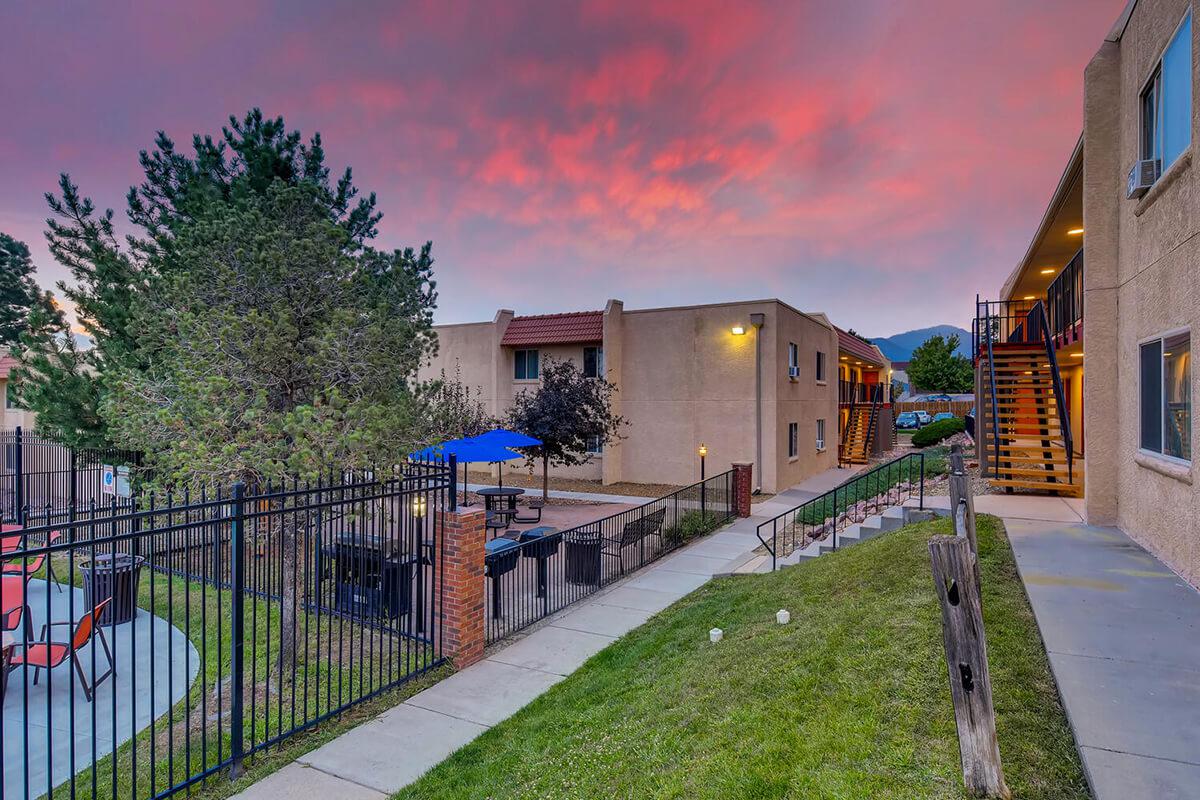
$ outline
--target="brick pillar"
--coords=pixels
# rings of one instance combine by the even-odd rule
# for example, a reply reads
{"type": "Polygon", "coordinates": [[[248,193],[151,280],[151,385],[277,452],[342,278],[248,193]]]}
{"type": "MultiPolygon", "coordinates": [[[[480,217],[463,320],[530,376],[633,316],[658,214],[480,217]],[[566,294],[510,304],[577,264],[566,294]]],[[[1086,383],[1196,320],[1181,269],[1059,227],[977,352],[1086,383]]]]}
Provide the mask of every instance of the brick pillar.
{"type": "Polygon", "coordinates": [[[459,670],[482,659],[485,639],[485,588],[484,565],[486,532],[485,527],[486,513],[482,508],[468,511],[443,512],[443,544],[439,571],[444,591],[440,607],[442,653],[453,661],[459,670]]]}
{"type": "Polygon", "coordinates": [[[752,462],[736,462],[732,464],[733,474],[733,507],[737,517],[749,517],[751,513],[751,495],[753,490],[752,469],[752,462]]]}

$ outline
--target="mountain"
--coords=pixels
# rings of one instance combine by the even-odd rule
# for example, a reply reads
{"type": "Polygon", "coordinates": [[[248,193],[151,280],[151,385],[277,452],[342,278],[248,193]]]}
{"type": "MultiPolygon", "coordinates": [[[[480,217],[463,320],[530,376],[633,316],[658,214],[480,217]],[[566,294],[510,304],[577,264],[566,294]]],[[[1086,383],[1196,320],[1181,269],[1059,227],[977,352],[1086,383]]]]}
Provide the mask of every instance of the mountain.
{"type": "Polygon", "coordinates": [[[879,337],[870,339],[890,361],[907,361],[911,359],[912,352],[934,334],[946,336],[957,334],[959,338],[959,346],[956,353],[965,357],[970,357],[971,332],[951,325],[939,325],[897,334],[889,337],[879,337]]]}

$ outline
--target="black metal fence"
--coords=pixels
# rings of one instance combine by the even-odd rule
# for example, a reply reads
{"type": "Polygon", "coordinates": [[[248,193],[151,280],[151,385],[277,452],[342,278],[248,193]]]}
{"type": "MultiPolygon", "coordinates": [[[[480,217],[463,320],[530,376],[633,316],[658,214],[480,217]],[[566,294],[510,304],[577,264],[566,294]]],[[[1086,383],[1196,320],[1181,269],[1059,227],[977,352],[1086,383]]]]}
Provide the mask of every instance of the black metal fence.
{"type": "Polygon", "coordinates": [[[55,513],[65,519],[69,511],[89,504],[108,505],[117,495],[120,468],[136,465],[139,455],[133,451],[118,449],[76,449],[19,428],[0,431],[0,521],[21,523],[24,509],[33,508],[44,514],[55,513]]]}
{"type": "Polygon", "coordinates": [[[486,643],[492,644],[594,593],[601,588],[683,546],[692,538],[717,528],[734,517],[733,472],[728,471],[641,505],[567,530],[538,535],[535,531],[520,535],[519,540],[497,539],[488,543],[489,551],[485,559],[486,603],[486,643]]]}
{"type": "Polygon", "coordinates": [[[63,522],[55,511],[26,511],[23,524],[4,525],[3,629],[6,684],[0,721],[0,783],[4,799],[55,796],[106,798],[166,797],[241,766],[242,760],[442,663],[439,629],[441,517],[453,504],[451,466],[411,463],[380,473],[344,472],[313,481],[143,497],[134,508],[89,503],[63,522]]]}
{"type": "Polygon", "coordinates": [[[924,507],[924,486],[925,456],[923,452],[907,454],[855,476],[831,490],[807,501],[759,525],[756,534],[772,557],[772,569],[776,569],[778,558],[784,557],[814,541],[831,538],[833,549],[837,549],[838,532],[875,514],[915,496],[920,498],[920,507],[924,507]]]}

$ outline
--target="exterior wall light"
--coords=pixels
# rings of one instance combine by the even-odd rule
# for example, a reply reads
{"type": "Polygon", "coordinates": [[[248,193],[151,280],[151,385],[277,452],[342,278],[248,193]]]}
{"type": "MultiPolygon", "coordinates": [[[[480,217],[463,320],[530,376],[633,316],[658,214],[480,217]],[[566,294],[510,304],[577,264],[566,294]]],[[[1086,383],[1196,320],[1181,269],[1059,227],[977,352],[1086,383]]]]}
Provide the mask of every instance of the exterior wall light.
{"type": "Polygon", "coordinates": [[[734,335],[740,336],[745,334],[746,330],[744,326],[739,324],[731,327],[731,333],[734,335]]]}
{"type": "Polygon", "coordinates": [[[1084,232],[1084,228],[1074,228],[1076,229],[1071,229],[1067,231],[1067,235],[1075,236],[1078,235],[1082,235],[1084,232]]]}

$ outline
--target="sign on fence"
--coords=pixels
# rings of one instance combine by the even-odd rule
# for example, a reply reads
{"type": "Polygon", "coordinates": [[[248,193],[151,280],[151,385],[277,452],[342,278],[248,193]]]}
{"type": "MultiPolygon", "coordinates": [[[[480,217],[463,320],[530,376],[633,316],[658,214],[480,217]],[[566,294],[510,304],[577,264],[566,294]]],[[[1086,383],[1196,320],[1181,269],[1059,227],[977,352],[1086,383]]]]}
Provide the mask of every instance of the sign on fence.
{"type": "Polygon", "coordinates": [[[129,466],[102,465],[101,480],[101,489],[103,494],[128,499],[131,495],[131,487],[129,475],[129,466]]]}

